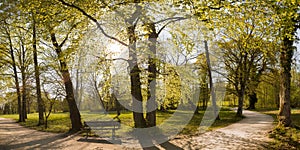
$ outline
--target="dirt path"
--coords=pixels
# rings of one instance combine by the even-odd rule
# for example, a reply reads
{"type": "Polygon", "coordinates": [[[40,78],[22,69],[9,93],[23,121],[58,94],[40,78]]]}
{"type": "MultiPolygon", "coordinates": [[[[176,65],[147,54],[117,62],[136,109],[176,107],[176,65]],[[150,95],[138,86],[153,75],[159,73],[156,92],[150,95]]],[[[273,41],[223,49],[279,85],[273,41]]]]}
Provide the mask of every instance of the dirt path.
{"type": "MultiPolygon", "coordinates": [[[[232,125],[213,131],[190,137],[179,137],[169,142],[186,150],[193,149],[256,149],[265,149],[268,140],[267,136],[267,132],[271,130],[273,126],[272,123],[274,119],[270,116],[254,112],[245,110],[244,114],[246,118],[232,125]]],[[[90,138],[89,140],[85,140],[83,137],[77,136],[65,136],[64,134],[60,134],[41,132],[22,127],[10,119],[0,118],[0,150],[19,149],[55,149],[78,150],[84,149],[95,150],[103,150],[124,149],[123,145],[116,145],[110,144],[103,140],[90,138]]]]}
{"type": "Polygon", "coordinates": [[[273,119],[271,116],[252,111],[244,110],[243,113],[246,118],[236,123],[230,125],[226,127],[218,129],[214,131],[204,133],[197,136],[181,138],[170,141],[173,143],[184,149],[206,149],[231,150],[246,149],[248,150],[267,149],[266,147],[271,140],[267,137],[268,132],[272,130],[273,126],[273,119]]]}
{"type": "Polygon", "coordinates": [[[85,140],[84,137],[76,136],[67,136],[63,134],[58,134],[38,131],[26,128],[19,125],[13,120],[9,119],[0,118],[0,150],[12,150],[10,149],[22,150],[29,149],[27,150],[39,149],[43,150],[45,149],[50,150],[48,149],[62,150],[60,149],[69,150],[82,150],[86,149],[93,150],[111,150],[115,149],[117,150],[123,148],[119,145],[114,145],[110,144],[103,140],[93,140],[91,139],[85,140]]]}

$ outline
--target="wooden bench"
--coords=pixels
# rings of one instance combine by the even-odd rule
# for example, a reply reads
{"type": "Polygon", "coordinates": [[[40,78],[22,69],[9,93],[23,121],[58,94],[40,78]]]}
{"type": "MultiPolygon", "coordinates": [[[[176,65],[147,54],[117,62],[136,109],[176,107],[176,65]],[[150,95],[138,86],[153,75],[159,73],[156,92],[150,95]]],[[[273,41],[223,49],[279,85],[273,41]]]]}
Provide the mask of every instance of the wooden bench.
{"type": "Polygon", "coordinates": [[[120,129],[120,123],[116,121],[112,120],[110,121],[85,121],[84,124],[84,129],[86,132],[86,139],[88,138],[88,134],[92,131],[90,130],[112,130],[112,140],[115,140],[115,131],[118,129],[120,129]]]}

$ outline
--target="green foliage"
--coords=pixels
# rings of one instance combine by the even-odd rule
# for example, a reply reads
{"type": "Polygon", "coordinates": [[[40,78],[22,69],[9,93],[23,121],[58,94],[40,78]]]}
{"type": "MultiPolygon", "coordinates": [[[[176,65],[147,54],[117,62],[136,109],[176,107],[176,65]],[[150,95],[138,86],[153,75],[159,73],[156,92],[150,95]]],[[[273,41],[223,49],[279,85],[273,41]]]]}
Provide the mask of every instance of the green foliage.
{"type": "Polygon", "coordinates": [[[295,69],[292,70],[291,86],[291,106],[292,108],[296,108],[296,107],[300,108],[300,87],[299,89],[300,85],[300,72],[295,69]]]}
{"type": "Polygon", "coordinates": [[[181,97],[181,83],[180,78],[176,69],[171,66],[168,66],[166,63],[166,72],[167,74],[165,78],[165,83],[164,83],[166,87],[166,95],[164,103],[161,105],[166,109],[176,109],[179,104],[181,97]]]}

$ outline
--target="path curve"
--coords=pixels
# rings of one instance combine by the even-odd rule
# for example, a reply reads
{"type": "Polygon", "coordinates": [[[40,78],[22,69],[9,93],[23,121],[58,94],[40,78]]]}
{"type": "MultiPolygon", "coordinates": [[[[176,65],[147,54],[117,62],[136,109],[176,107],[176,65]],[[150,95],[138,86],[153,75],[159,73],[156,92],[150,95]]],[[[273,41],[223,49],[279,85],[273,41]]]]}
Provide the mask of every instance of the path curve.
{"type": "Polygon", "coordinates": [[[272,116],[264,114],[257,112],[247,110],[243,110],[243,116],[247,117],[238,122],[230,125],[229,126],[212,131],[208,132],[195,136],[189,137],[185,137],[173,140],[172,143],[176,144],[184,149],[202,149],[233,150],[237,150],[244,149],[248,150],[267,149],[268,145],[271,140],[268,136],[268,132],[272,130],[274,126],[273,122],[274,120],[272,116]]]}
{"type": "MultiPolygon", "coordinates": [[[[272,130],[273,126],[273,119],[271,116],[252,111],[244,110],[243,115],[247,117],[238,122],[230,125],[226,127],[194,136],[180,136],[170,141],[173,144],[186,150],[210,149],[226,150],[241,149],[266,149],[267,142],[271,140],[267,136],[268,131],[272,130]]],[[[82,137],[74,135],[72,136],[65,136],[64,134],[60,134],[36,131],[31,129],[25,128],[17,124],[14,120],[8,119],[0,118],[0,149],[3,150],[17,149],[21,150],[28,149],[55,149],[78,150],[84,149],[95,150],[103,150],[124,149],[124,146],[105,143],[105,140],[91,140],[90,142],[84,141],[82,137]]]]}

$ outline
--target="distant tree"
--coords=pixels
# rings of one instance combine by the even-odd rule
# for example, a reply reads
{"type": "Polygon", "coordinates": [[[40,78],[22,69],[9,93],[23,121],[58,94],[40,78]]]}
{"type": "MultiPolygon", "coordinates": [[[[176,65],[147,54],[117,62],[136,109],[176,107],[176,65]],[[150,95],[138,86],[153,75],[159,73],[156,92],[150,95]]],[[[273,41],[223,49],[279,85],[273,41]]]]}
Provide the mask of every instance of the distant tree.
{"type": "MultiPolygon", "coordinates": [[[[207,105],[209,98],[210,93],[209,95],[208,80],[208,72],[205,55],[204,53],[201,53],[197,58],[196,64],[195,64],[198,68],[199,80],[200,86],[200,90],[199,101],[202,102],[202,109],[204,110],[207,106],[207,105]]],[[[197,110],[201,109],[200,108],[199,103],[197,106],[197,110]]]]}
{"type": "MultiPolygon", "coordinates": [[[[266,68],[266,59],[270,53],[269,51],[275,52],[272,48],[274,43],[267,41],[276,39],[271,35],[275,32],[268,27],[275,24],[269,20],[263,18],[271,17],[271,15],[264,15],[259,12],[260,8],[260,4],[253,3],[245,4],[242,3],[235,6],[230,6],[231,8],[226,12],[217,16],[221,18],[230,20],[230,24],[223,22],[224,20],[215,21],[219,23],[219,27],[221,31],[217,31],[221,38],[217,40],[220,48],[223,56],[222,56],[227,74],[225,75],[229,82],[234,88],[234,93],[238,98],[238,105],[237,116],[242,116],[242,112],[244,104],[244,100],[248,90],[250,94],[254,93],[256,86],[250,87],[251,84],[258,84],[259,78],[262,73],[266,68]]],[[[251,98],[255,99],[254,94],[251,98]]]]}

